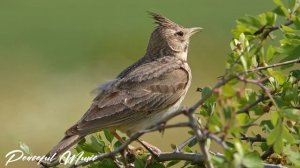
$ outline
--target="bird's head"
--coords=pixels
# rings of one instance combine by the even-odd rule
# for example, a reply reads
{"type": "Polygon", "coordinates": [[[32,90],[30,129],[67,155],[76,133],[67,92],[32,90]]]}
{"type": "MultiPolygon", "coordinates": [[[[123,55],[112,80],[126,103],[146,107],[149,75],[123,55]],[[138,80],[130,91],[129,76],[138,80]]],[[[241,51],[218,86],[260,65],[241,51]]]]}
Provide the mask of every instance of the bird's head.
{"type": "Polygon", "coordinates": [[[190,37],[194,34],[200,31],[202,28],[198,27],[188,28],[186,28],[176,23],[161,15],[150,12],[149,12],[155,21],[157,25],[156,29],[152,32],[147,51],[148,55],[153,57],[170,56],[176,56],[185,57],[185,58],[181,58],[186,60],[186,55],[187,53],[190,37]]]}

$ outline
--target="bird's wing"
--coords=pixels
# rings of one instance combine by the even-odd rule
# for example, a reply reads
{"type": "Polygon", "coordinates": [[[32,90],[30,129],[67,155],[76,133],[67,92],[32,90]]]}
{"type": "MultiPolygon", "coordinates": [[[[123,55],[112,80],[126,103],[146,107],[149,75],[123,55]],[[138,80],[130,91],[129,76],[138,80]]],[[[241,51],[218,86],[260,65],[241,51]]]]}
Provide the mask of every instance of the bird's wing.
{"type": "Polygon", "coordinates": [[[144,64],[138,67],[127,75],[112,85],[111,88],[104,91],[96,97],[92,106],[77,124],[70,128],[66,133],[67,135],[96,132],[100,129],[122,125],[125,123],[129,123],[145,117],[148,113],[154,113],[160,111],[169,107],[176,103],[186,92],[186,88],[189,80],[189,73],[183,66],[183,62],[163,60],[156,61],[144,64]]]}

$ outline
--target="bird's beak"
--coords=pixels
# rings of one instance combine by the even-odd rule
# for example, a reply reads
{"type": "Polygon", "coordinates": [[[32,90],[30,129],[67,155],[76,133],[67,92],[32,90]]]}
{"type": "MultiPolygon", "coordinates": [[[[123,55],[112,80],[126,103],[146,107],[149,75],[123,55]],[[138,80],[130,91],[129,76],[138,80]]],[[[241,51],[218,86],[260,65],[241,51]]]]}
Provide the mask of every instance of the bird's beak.
{"type": "Polygon", "coordinates": [[[194,28],[189,28],[189,32],[190,36],[191,36],[196,33],[201,31],[202,30],[204,29],[200,27],[192,27],[194,28]]]}

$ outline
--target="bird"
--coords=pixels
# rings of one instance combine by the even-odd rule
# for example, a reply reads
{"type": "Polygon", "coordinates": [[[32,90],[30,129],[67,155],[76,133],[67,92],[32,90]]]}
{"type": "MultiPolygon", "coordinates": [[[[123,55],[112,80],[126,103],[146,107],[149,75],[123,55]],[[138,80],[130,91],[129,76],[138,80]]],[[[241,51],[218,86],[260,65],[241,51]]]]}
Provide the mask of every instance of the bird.
{"type": "Polygon", "coordinates": [[[138,60],[120,73],[115,79],[105,83],[98,88],[98,93],[92,102],[90,107],[80,120],[67,130],[63,138],[47,155],[50,156],[54,155],[58,156],[68,150],[82,139],[88,135],[106,129],[110,131],[116,136],[116,130],[119,130],[129,136],[138,131],[144,129],[159,122],[164,116],[168,115],[178,109],[186,94],[191,84],[192,77],[191,70],[187,62],[188,49],[191,36],[203,29],[199,27],[186,28],[157,13],[149,12],[150,15],[154,20],[156,26],[150,37],[146,51],[143,57],[138,60]]]}

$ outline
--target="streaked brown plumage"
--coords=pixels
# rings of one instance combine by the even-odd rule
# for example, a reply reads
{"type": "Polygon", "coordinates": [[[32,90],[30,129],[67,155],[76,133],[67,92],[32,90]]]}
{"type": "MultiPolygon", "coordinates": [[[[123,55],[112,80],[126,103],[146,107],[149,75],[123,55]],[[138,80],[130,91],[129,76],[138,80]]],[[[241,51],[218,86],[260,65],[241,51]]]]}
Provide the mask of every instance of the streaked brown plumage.
{"type": "Polygon", "coordinates": [[[50,156],[54,154],[58,155],[67,150],[87,135],[104,129],[115,130],[121,130],[129,135],[141,129],[143,129],[158,122],[165,115],[177,109],[186,94],[191,82],[191,71],[187,63],[187,55],[189,38],[201,28],[185,28],[158,14],[151,13],[157,26],[151,36],[146,53],[141,59],[120,73],[117,78],[103,85],[100,89],[99,93],[93,102],[90,108],[76,124],[66,131],[65,136],[49,153],[50,156]]]}

